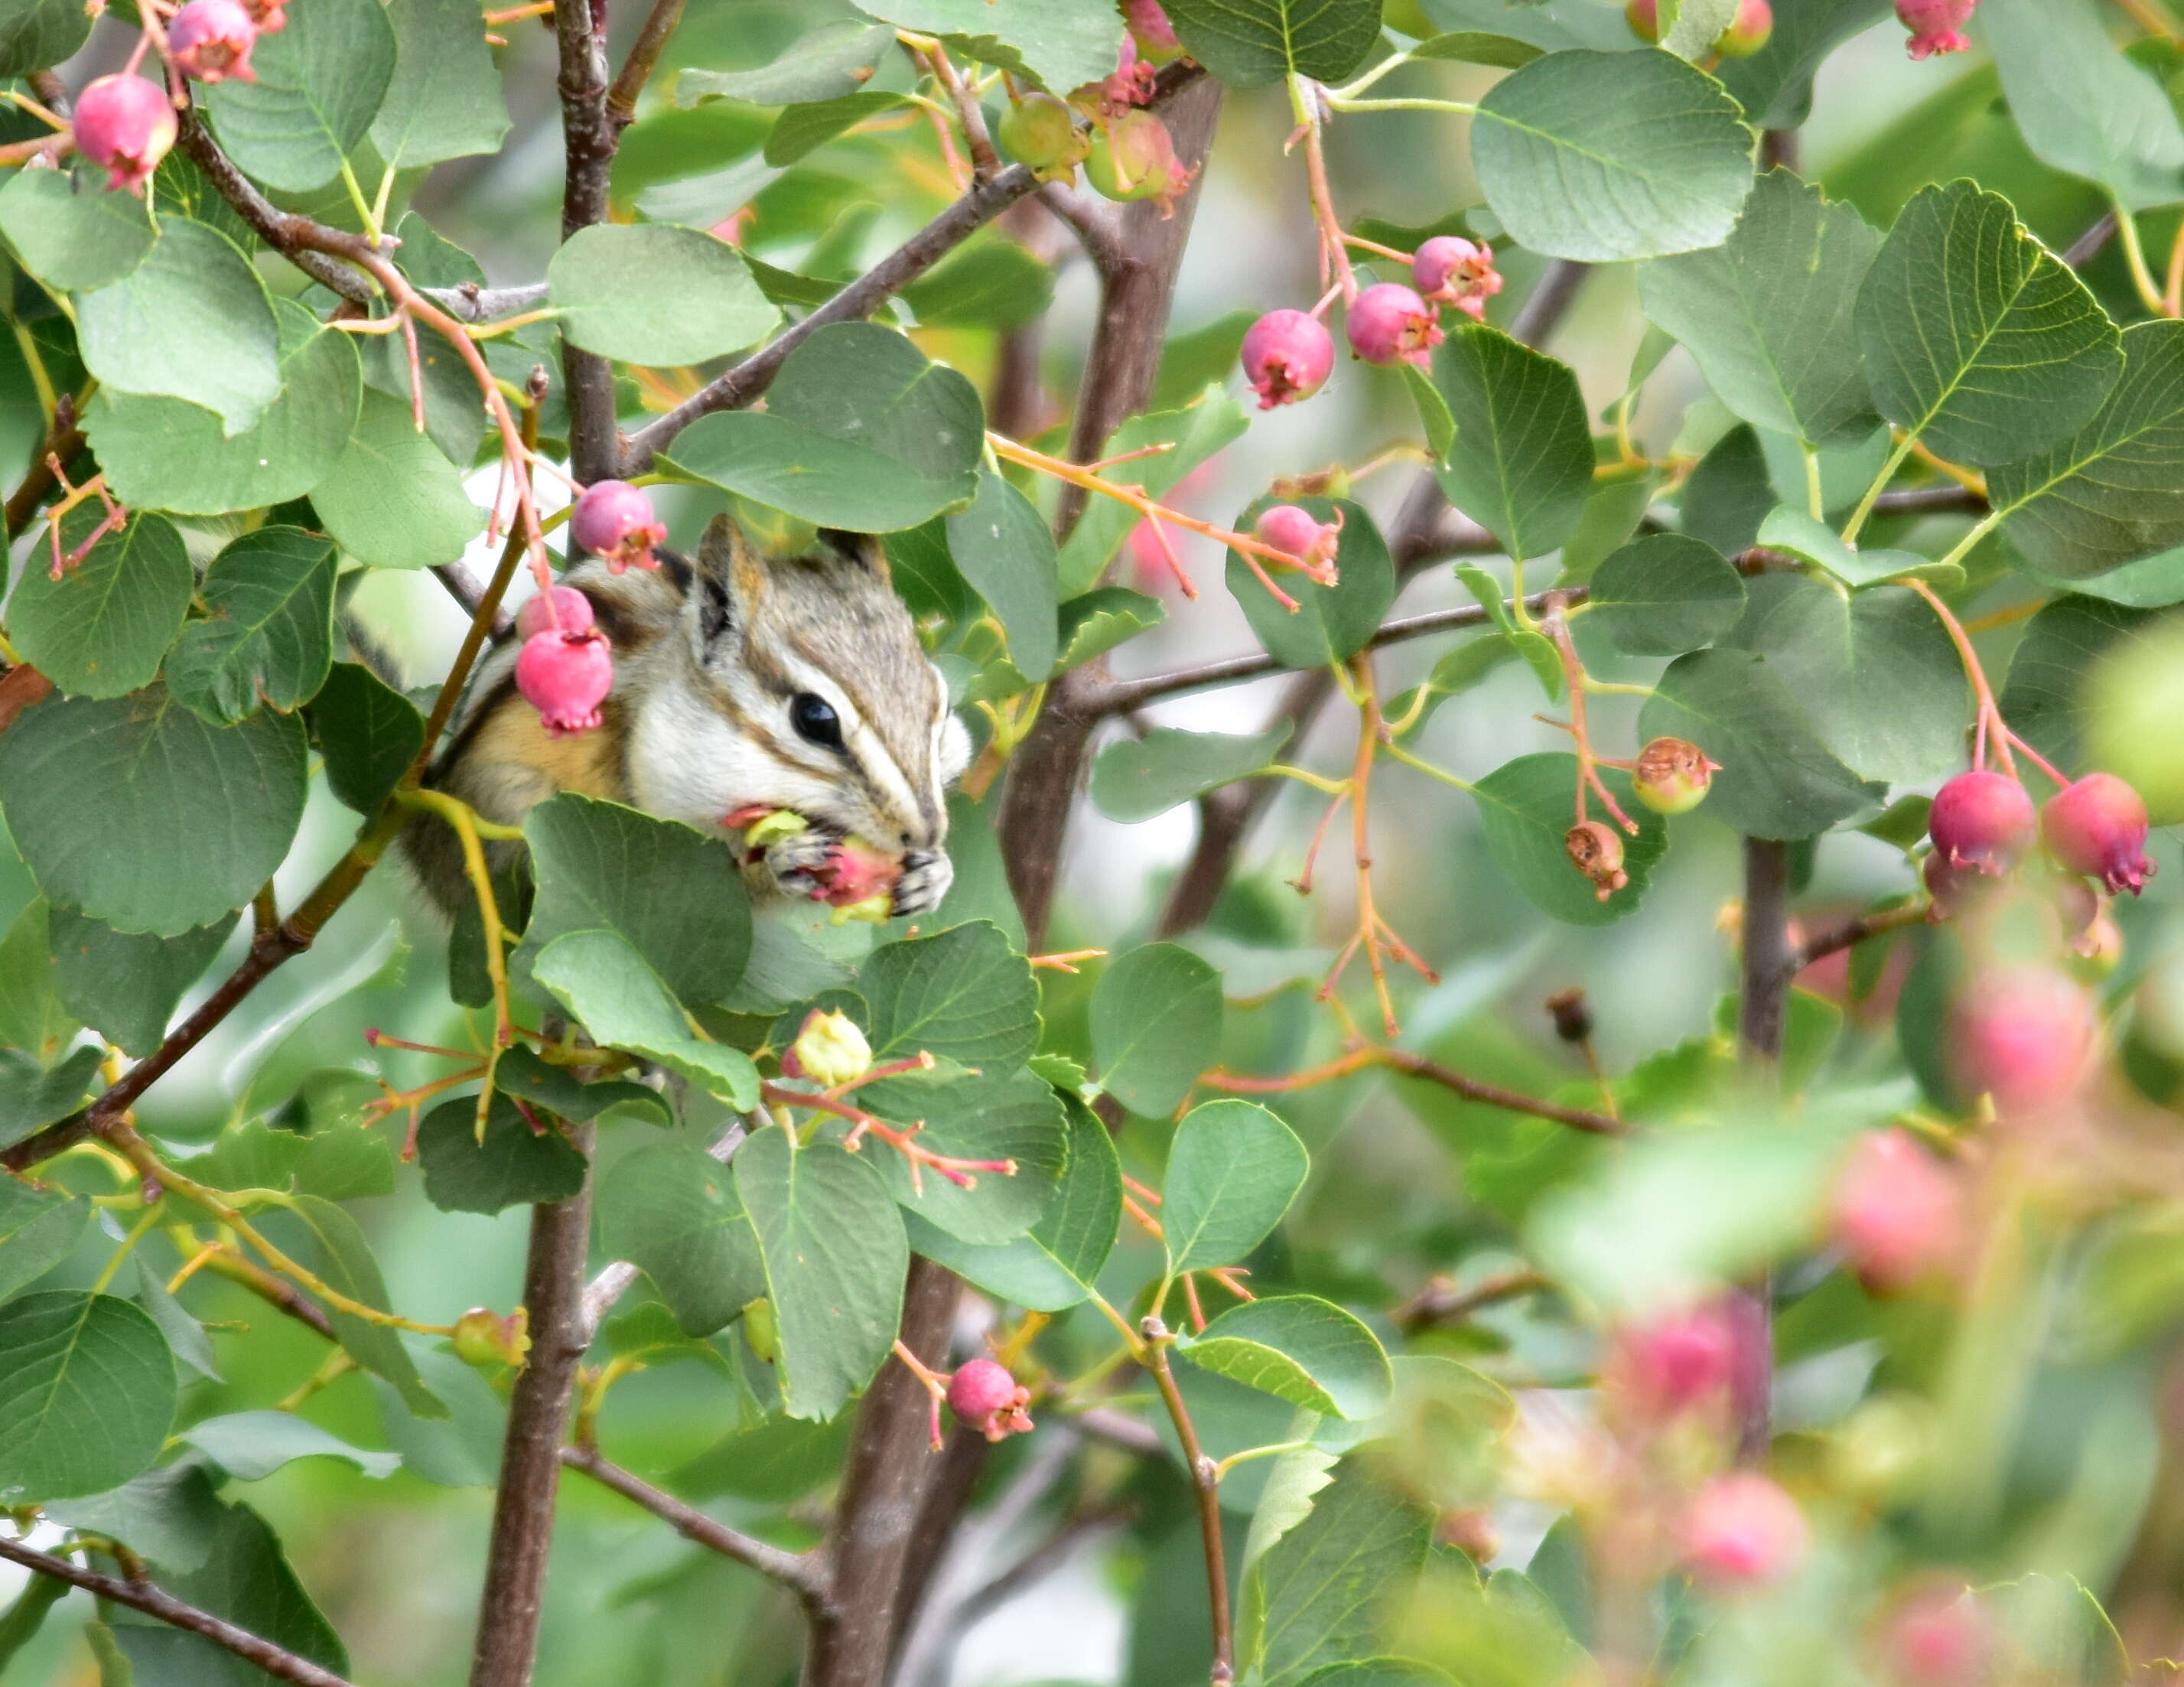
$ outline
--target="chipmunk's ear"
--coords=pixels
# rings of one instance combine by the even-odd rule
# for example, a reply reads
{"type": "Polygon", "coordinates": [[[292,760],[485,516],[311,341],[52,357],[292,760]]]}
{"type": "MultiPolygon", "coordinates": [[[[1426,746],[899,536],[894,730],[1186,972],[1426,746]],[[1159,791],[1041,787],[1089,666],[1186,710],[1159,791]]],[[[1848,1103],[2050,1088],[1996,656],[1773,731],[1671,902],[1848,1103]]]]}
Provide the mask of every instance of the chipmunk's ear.
{"type": "Polygon", "coordinates": [[[816,534],[820,544],[831,552],[867,570],[883,584],[891,584],[889,561],[883,541],[878,535],[823,527],[816,534]]]}
{"type": "Polygon", "coordinates": [[[690,597],[693,637],[700,659],[731,626],[750,625],[771,587],[766,565],[738,525],[724,514],[710,521],[701,537],[690,597]]]}

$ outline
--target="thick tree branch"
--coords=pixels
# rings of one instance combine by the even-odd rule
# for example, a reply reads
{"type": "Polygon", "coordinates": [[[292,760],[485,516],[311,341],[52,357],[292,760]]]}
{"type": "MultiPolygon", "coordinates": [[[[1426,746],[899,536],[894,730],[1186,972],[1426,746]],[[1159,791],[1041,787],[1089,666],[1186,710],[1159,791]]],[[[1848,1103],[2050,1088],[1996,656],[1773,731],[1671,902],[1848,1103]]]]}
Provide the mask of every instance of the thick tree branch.
{"type": "MultiPolygon", "coordinates": [[[[565,178],[561,223],[562,240],[607,220],[610,174],[621,131],[609,114],[604,0],[559,0],[553,12],[560,69],[558,81],[565,144],[565,178]]],[[[621,458],[612,365],[605,357],[578,347],[564,336],[562,355],[570,419],[571,470],[578,481],[588,483],[614,476],[621,458]]]]}
{"type": "Polygon", "coordinates": [[[65,1558],[35,1549],[0,1535],[0,1558],[203,1637],[266,1673],[299,1687],[352,1687],[345,1678],[213,1614],[183,1601],[148,1581],[126,1580],[84,1568],[65,1558]]]}
{"type": "Polygon", "coordinates": [[[782,1583],[797,1595],[814,1624],[832,1622],[838,1613],[822,1565],[811,1555],[791,1552],[722,1524],[602,1456],[595,1448],[570,1445],[560,1450],[561,1463],[586,1474],[662,1519],[685,1538],[782,1583]]]}
{"type": "MultiPolygon", "coordinates": [[[[1744,841],[1745,879],[1738,1028],[1741,1053],[1746,1066],[1771,1081],[1776,1078],[1784,1042],[1788,995],[1796,967],[1790,933],[1790,849],[1786,842],[1748,836],[1744,841]]],[[[1740,1344],[1740,1362],[1731,1381],[1739,1460],[1748,1465],[1764,1462],[1771,1439],[1772,1345],[1770,1291],[1764,1275],[1735,1291],[1730,1305],[1749,1339],[1740,1344]]]]}

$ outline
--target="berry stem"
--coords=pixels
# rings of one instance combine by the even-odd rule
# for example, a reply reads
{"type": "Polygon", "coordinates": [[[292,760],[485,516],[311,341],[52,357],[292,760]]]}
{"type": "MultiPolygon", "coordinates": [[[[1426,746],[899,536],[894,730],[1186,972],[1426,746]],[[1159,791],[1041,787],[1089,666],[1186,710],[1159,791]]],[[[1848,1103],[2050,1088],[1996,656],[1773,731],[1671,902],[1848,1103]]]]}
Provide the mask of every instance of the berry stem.
{"type": "Polygon", "coordinates": [[[2025,749],[2030,759],[2060,786],[2070,782],[2008,729],[1989,682],[1965,629],[1947,604],[1926,582],[1914,575],[1906,577],[1904,583],[1925,600],[1942,622],[1957,651],[1975,698],[1974,769],[1984,769],[1990,740],[2004,771],[2014,778],[2018,776],[2011,745],[2025,749]]]}
{"type": "Polygon", "coordinates": [[[1560,656],[1569,699],[1571,719],[1567,727],[1574,738],[1579,766],[1575,801],[1575,819],[1580,826],[1587,821],[1587,789],[1596,794],[1609,814],[1628,834],[1636,835],[1641,827],[1626,814],[1600,777],[1588,732],[1585,698],[1592,684],[1585,671],[1568,626],[1565,605],[1558,593],[1550,593],[1546,612],[1540,619],[1538,629],[1553,643],[1560,656]]]}
{"type": "Polygon", "coordinates": [[[1346,238],[1335,211],[1326,172],[1317,91],[1300,75],[1291,73],[1289,82],[1292,109],[1298,126],[1290,140],[1301,139],[1304,147],[1308,192],[1319,240],[1320,279],[1324,287],[1332,276],[1346,303],[1355,299],[1358,288],[1346,248],[1346,238]]]}

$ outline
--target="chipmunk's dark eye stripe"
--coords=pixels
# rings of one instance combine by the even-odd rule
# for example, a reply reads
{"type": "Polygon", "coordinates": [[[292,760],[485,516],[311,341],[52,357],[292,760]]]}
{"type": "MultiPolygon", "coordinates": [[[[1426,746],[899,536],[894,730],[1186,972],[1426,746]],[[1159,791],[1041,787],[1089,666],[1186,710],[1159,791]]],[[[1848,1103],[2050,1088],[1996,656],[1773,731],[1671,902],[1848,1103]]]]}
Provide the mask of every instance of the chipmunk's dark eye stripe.
{"type": "Polygon", "coordinates": [[[796,694],[790,701],[790,721],[799,733],[808,741],[838,750],[844,746],[841,724],[834,707],[814,693],[805,692],[796,694]]]}

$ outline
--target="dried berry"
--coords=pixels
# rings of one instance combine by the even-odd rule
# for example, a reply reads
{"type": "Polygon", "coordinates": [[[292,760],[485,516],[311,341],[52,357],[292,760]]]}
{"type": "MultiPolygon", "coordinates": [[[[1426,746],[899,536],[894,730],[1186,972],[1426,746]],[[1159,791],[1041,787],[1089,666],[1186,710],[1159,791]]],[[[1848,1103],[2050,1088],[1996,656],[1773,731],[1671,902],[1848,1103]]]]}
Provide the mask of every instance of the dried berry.
{"type": "Polygon", "coordinates": [[[782,1056],[781,1067],[786,1076],[808,1078],[830,1088],[860,1077],[871,1068],[872,1059],[869,1044],[861,1027],[843,1011],[814,1009],[807,1015],[792,1045],[782,1056]]]}
{"type": "Polygon", "coordinates": [[[246,81],[255,81],[248,53],[260,31],[240,0],[190,0],[175,15],[169,25],[169,44],[175,64],[183,74],[209,85],[230,77],[246,81]]]}
{"type": "Polygon", "coordinates": [[[1284,504],[1268,507],[1256,520],[1253,534],[1261,541],[1294,557],[1301,566],[1311,567],[1334,562],[1343,525],[1342,513],[1338,509],[1334,521],[1323,523],[1299,505],[1284,504]]]}
{"type": "Polygon", "coordinates": [[[1611,827],[1602,821],[1589,821],[1573,826],[1565,835],[1565,850],[1573,865],[1595,883],[1596,898],[1604,902],[1629,882],[1628,874],[1623,868],[1623,845],[1620,835],[1611,827]]]}
{"type": "Polygon", "coordinates": [[[2038,819],[2031,798],[2019,781],[1998,771],[1976,769],[1952,777],[1936,793],[1929,817],[1929,832],[1937,854],[1952,866],[1999,875],[2014,867],[2037,836],[2038,819]]]}
{"type": "Polygon", "coordinates": [[[1422,368],[1429,366],[1430,348],[1444,338],[1435,311],[1412,287],[1392,282],[1378,284],[1363,290],[1350,305],[1346,326],[1355,355],[1368,362],[1386,366],[1405,360],[1422,368]]]}
{"type": "Polygon", "coordinates": [[[1418,292],[1425,301],[1448,303],[1477,320],[1484,320],[1486,299],[1502,292],[1505,280],[1495,269],[1491,247],[1455,236],[1440,236],[1424,241],[1412,257],[1412,273],[1418,292]]]}
{"type": "Polygon", "coordinates": [[[1796,1569],[1804,1558],[1809,1545],[1809,1528],[1794,1500],[1776,1483],[1754,1472],[1737,1472],[1714,1478],[1691,1499],[1683,1514],[1680,1531],[1685,1562],[1697,1578],[1724,1591],[1747,1589],[1781,1580],[1796,1569]]]}
{"type": "Polygon", "coordinates": [[[1138,42],[1134,32],[1126,30],[1121,38],[1117,69],[1100,86],[1107,110],[1115,111],[1150,103],[1155,90],[1155,66],[1139,57],[1138,42]]]}
{"type": "Polygon", "coordinates": [[[97,78],[86,86],[77,101],[72,127],[77,148],[87,159],[109,170],[109,189],[125,189],[141,197],[143,186],[175,142],[178,132],[177,114],[160,86],[132,74],[119,73],[97,78]]]}
{"type": "Polygon", "coordinates": [[[549,736],[566,736],[597,727],[600,721],[600,705],[613,686],[613,665],[606,642],[595,630],[575,636],[545,631],[526,638],[520,650],[515,668],[519,693],[538,710],[549,736]]]}
{"type": "Polygon", "coordinates": [[[1900,1129],[1866,1133],[1859,1139],[1836,1186],[1831,1211],[1831,1233],[1868,1289],[1883,1293],[1907,1288],[1954,1260],[1961,1245],[1966,1221],[1966,1194],[1960,1178],[1900,1129]]]}
{"type": "Polygon", "coordinates": [[[1331,336],[1320,320],[1301,310],[1283,308],[1261,316],[1246,332],[1241,345],[1241,361],[1248,381],[1260,397],[1260,409],[1271,409],[1311,397],[1326,381],[1334,365],[1334,351],[1331,336]]]}
{"type": "Polygon", "coordinates": [[[989,1442],[999,1442],[1011,1434],[1028,1432],[1034,1426],[1027,1411],[1030,1390],[1017,1384],[1006,1368],[991,1359],[979,1358],[969,1361],[955,1372],[945,1389],[948,1406],[959,1422],[983,1434],[989,1442]]]}
{"type": "Polygon", "coordinates": [[[2067,871],[2096,877],[2111,894],[2127,890],[2137,896],[2156,868],[2145,852],[2149,819],[2144,802],[2132,787],[2110,773],[2095,772],[2078,780],[2048,802],[2041,816],[2041,832],[2048,850],[2067,871]]]}
{"type": "Polygon", "coordinates": [[[565,636],[580,635],[593,629],[595,615],[590,599],[577,588],[556,585],[548,593],[538,594],[526,601],[516,617],[516,632],[526,639],[549,630],[565,636]]]}
{"type": "Polygon", "coordinates": [[[1709,791],[1712,773],[1721,770],[1696,745],[1680,738],[1663,737],[1651,740],[1641,749],[1634,766],[1634,790],[1640,801],[1657,812],[1669,816],[1688,812],[1703,801],[1709,791]]]}
{"type": "Polygon", "coordinates": [[[611,572],[619,573],[630,565],[648,569],[658,566],[651,548],[665,542],[667,530],[658,520],[650,500],[643,491],[619,480],[609,480],[593,484],[577,498],[571,523],[574,538],[583,549],[604,560],[611,572]]]}
{"type": "Polygon", "coordinates": [[[998,126],[997,139],[1011,158],[1028,166],[1041,181],[1067,182],[1072,180],[1077,165],[1084,161],[1092,147],[1090,133],[1080,128],[1068,105],[1050,94],[1034,92],[1027,95],[1006,114],[998,126]]]}
{"type": "Polygon", "coordinates": [[[2040,968],[2022,966],[1975,974],[1948,1016],[1947,1050],[1952,1071],[1967,1095],[1992,1094],[1997,1108],[2006,1113],[2034,1111],[2068,1095],[2081,1080],[2094,1044],[2096,1027],[2092,1008],[2082,989],[2062,974],[2040,968]]]}
{"type": "Polygon", "coordinates": [[[1979,0],[1895,0],[1897,19],[1911,32],[1907,48],[1912,59],[1922,60],[1930,56],[1968,51],[1971,44],[1961,28],[1975,9],[1979,0]]]}

